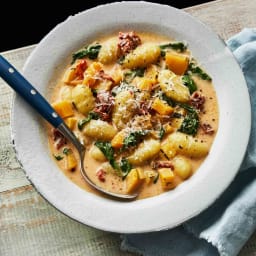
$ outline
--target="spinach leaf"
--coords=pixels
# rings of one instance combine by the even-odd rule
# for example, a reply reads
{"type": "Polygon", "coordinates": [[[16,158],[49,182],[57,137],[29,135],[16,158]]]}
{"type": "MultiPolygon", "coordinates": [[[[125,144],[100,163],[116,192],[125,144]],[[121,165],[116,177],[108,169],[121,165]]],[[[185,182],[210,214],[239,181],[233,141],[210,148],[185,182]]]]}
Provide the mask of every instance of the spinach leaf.
{"type": "Polygon", "coordinates": [[[189,112],[193,113],[193,112],[197,113],[196,109],[190,105],[183,103],[178,103],[179,106],[183,108],[189,112]]]}
{"type": "Polygon", "coordinates": [[[177,112],[174,112],[172,115],[173,118],[181,118],[182,116],[182,114],[177,112]]]}
{"type": "Polygon", "coordinates": [[[113,147],[112,147],[110,142],[97,141],[95,142],[95,146],[97,146],[102,152],[109,162],[111,166],[115,169],[119,169],[119,167],[114,158],[114,151],[113,147]]]}
{"type": "Polygon", "coordinates": [[[133,69],[125,73],[124,74],[124,81],[128,83],[132,82],[132,81],[136,76],[141,77],[143,77],[144,76],[145,68],[135,68],[137,69],[133,69]]]}
{"type": "Polygon", "coordinates": [[[122,149],[126,149],[132,146],[136,146],[139,143],[140,139],[149,133],[149,131],[145,130],[140,130],[142,131],[137,131],[131,132],[127,137],[126,136],[124,140],[122,149]]]}
{"type": "Polygon", "coordinates": [[[132,168],[132,166],[128,160],[124,158],[122,158],[119,165],[122,172],[123,179],[124,178],[128,175],[128,174],[132,168]]]}
{"type": "Polygon", "coordinates": [[[79,120],[78,125],[78,129],[81,130],[82,130],[85,124],[86,124],[93,119],[95,120],[99,119],[99,115],[95,112],[91,111],[86,118],[79,120]]]}
{"type": "Polygon", "coordinates": [[[122,65],[124,61],[125,57],[123,54],[117,61],[118,64],[122,65]]]}
{"type": "Polygon", "coordinates": [[[155,184],[156,184],[159,178],[159,173],[156,173],[158,174],[154,177],[153,182],[155,184]]]}
{"type": "Polygon", "coordinates": [[[185,76],[182,76],[182,81],[185,86],[187,86],[190,92],[191,95],[194,91],[198,90],[197,89],[197,86],[194,81],[191,77],[192,76],[187,75],[183,75],[185,76]]]}
{"type": "Polygon", "coordinates": [[[72,55],[72,61],[71,65],[72,64],[78,59],[82,59],[81,58],[87,57],[92,60],[97,58],[98,56],[98,54],[101,48],[101,46],[100,44],[96,44],[94,45],[90,45],[79,51],[78,51],[72,55]]]}
{"type": "Polygon", "coordinates": [[[63,154],[67,155],[71,153],[71,149],[69,148],[64,148],[63,150],[63,154]]]}
{"type": "Polygon", "coordinates": [[[62,160],[63,158],[63,156],[59,155],[54,155],[55,159],[58,161],[62,160]]]}
{"type": "MultiPolygon", "coordinates": [[[[179,106],[187,110],[187,113],[182,123],[180,128],[178,130],[184,133],[189,134],[194,136],[197,132],[199,125],[199,117],[197,111],[191,106],[187,104],[176,102],[171,99],[168,97],[163,93],[161,97],[164,100],[172,107],[179,106]]],[[[174,112],[173,115],[173,117],[177,118],[181,118],[182,117],[181,114],[174,112]]]]}
{"type": "Polygon", "coordinates": [[[163,136],[164,138],[165,133],[165,129],[163,127],[162,125],[159,131],[159,134],[158,135],[160,140],[162,140],[163,136]]]}
{"type": "Polygon", "coordinates": [[[175,107],[176,106],[176,102],[175,102],[164,93],[163,92],[160,96],[161,99],[167,102],[167,104],[171,106],[171,107],[175,107]]]}
{"type": "Polygon", "coordinates": [[[212,78],[198,66],[193,62],[192,61],[189,65],[189,66],[188,70],[192,72],[194,74],[198,75],[201,79],[209,81],[213,80],[212,79],[212,78]]]}
{"type": "Polygon", "coordinates": [[[192,107],[188,105],[182,104],[183,107],[188,111],[178,131],[191,135],[195,136],[197,132],[199,127],[199,117],[196,110],[192,107]]]}
{"type": "Polygon", "coordinates": [[[161,50],[161,56],[164,57],[165,55],[166,48],[167,49],[171,49],[175,50],[179,52],[183,52],[187,49],[187,45],[182,42],[171,42],[173,43],[164,44],[159,46],[161,50]]]}

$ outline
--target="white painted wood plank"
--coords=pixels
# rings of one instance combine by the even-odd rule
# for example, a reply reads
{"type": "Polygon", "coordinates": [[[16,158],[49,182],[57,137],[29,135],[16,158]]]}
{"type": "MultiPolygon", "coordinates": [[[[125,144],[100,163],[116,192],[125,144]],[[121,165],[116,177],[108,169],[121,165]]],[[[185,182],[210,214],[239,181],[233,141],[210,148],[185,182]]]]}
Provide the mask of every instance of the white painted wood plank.
{"type": "MultiPolygon", "coordinates": [[[[13,92],[11,88],[0,78],[0,91],[1,95],[0,100],[0,155],[0,192],[13,189],[14,188],[30,184],[25,175],[23,171],[20,167],[20,165],[17,161],[11,140],[10,123],[10,109],[11,103],[13,99],[13,92]]],[[[2,54],[6,57],[17,69],[21,71],[25,61],[31,52],[34,47],[25,47],[27,48],[22,48],[15,51],[9,51],[2,54]]]]}
{"type": "Polygon", "coordinates": [[[192,7],[184,9],[193,16],[197,18],[207,25],[224,39],[227,39],[241,30],[246,27],[256,27],[256,0],[219,0],[192,7]]]}
{"type": "Polygon", "coordinates": [[[79,223],[71,219],[58,211],[47,202],[30,186],[26,186],[10,191],[4,192],[0,194],[0,256],[26,256],[30,255],[43,256],[60,256],[67,255],[78,256],[83,255],[104,256],[127,256],[131,254],[120,251],[119,246],[120,244],[119,235],[94,229],[79,223]]]}

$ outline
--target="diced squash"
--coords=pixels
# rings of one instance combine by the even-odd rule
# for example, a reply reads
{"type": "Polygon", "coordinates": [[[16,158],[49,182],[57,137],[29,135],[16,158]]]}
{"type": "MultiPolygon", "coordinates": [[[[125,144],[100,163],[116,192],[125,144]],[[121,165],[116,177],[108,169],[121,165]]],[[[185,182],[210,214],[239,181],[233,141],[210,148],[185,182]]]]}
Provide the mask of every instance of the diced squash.
{"type": "Polygon", "coordinates": [[[95,77],[97,73],[103,69],[103,67],[101,63],[99,62],[92,62],[94,63],[90,64],[86,71],[85,70],[83,84],[87,85],[92,88],[96,84],[97,80],[97,78],[95,77]]]}
{"type": "Polygon", "coordinates": [[[60,102],[56,102],[52,104],[52,106],[56,112],[60,115],[60,117],[64,118],[69,117],[74,115],[73,106],[72,108],[72,103],[68,101],[58,101],[60,102]]]}
{"type": "Polygon", "coordinates": [[[173,108],[163,101],[158,98],[156,98],[153,103],[152,105],[152,109],[153,109],[159,113],[161,115],[169,115],[173,112],[173,108]]]}
{"type": "Polygon", "coordinates": [[[176,154],[177,153],[176,151],[176,147],[172,147],[174,146],[170,143],[169,143],[168,139],[164,141],[161,145],[161,151],[164,155],[166,157],[169,159],[173,158],[176,154]]]}
{"type": "Polygon", "coordinates": [[[69,129],[73,130],[75,126],[77,121],[76,118],[72,117],[68,117],[70,118],[66,118],[65,121],[66,125],[70,128],[69,129]]]}
{"type": "Polygon", "coordinates": [[[146,70],[144,74],[145,78],[150,79],[150,80],[153,84],[153,85],[157,84],[158,80],[157,81],[158,74],[158,70],[157,66],[152,64],[153,65],[149,65],[146,70]]]}
{"type": "Polygon", "coordinates": [[[142,91],[146,91],[150,92],[151,91],[154,84],[154,83],[153,79],[148,78],[144,77],[138,77],[138,76],[133,79],[132,84],[142,91]]]}
{"type": "Polygon", "coordinates": [[[158,170],[159,174],[159,178],[161,182],[162,188],[166,190],[171,189],[174,187],[174,183],[173,183],[175,176],[173,172],[170,168],[162,168],[158,170]]]}
{"type": "Polygon", "coordinates": [[[123,142],[125,138],[125,134],[124,130],[121,130],[121,131],[117,133],[113,139],[111,140],[111,144],[113,148],[121,148],[123,146],[123,142]]]}
{"type": "Polygon", "coordinates": [[[172,161],[172,163],[174,167],[174,171],[177,175],[183,179],[187,179],[192,173],[192,167],[190,162],[185,158],[181,156],[176,156],[172,161]]]}
{"type": "Polygon", "coordinates": [[[76,61],[69,69],[68,68],[64,74],[63,78],[63,82],[69,85],[73,85],[74,86],[82,82],[83,78],[83,74],[87,67],[87,63],[86,60],[82,59],[78,59],[80,60],[76,60],[76,61]]]}
{"type": "Polygon", "coordinates": [[[119,65],[115,65],[111,71],[110,74],[113,80],[114,80],[114,84],[116,84],[116,85],[120,83],[123,79],[123,72],[120,66],[119,65]]]}
{"type": "Polygon", "coordinates": [[[168,68],[176,74],[179,75],[183,75],[187,69],[188,67],[189,61],[188,57],[184,55],[178,54],[171,52],[166,52],[165,59],[166,64],[168,68]]]}
{"type": "Polygon", "coordinates": [[[174,132],[174,127],[167,123],[167,124],[164,125],[163,128],[165,132],[165,134],[169,134],[173,132],[174,132]]]}
{"type": "Polygon", "coordinates": [[[143,180],[143,179],[147,178],[145,176],[144,170],[141,168],[136,168],[137,170],[138,175],[139,179],[143,180]]]}
{"type": "Polygon", "coordinates": [[[63,79],[62,79],[64,83],[69,84],[74,80],[76,75],[76,71],[74,67],[73,66],[69,68],[68,68],[64,74],[63,79]]]}
{"type": "Polygon", "coordinates": [[[69,171],[74,171],[77,166],[77,161],[72,150],[69,150],[68,154],[66,156],[66,170],[69,171]]]}
{"type": "Polygon", "coordinates": [[[128,174],[126,178],[126,181],[127,193],[130,193],[134,191],[138,188],[142,181],[142,179],[140,179],[137,169],[132,169],[128,174]]]}

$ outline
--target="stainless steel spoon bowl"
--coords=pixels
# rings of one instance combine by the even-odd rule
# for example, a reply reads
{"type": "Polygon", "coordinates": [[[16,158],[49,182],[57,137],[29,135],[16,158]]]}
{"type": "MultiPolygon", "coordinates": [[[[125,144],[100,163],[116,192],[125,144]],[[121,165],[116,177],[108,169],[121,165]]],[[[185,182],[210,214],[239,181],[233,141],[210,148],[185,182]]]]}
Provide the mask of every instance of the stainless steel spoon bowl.
{"type": "Polygon", "coordinates": [[[66,126],[64,122],[59,125],[58,130],[75,146],[78,151],[80,158],[80,170],[83,177],[87,182],[89,184],[96,189],[105,194],[122,199],[132,199],[136,198],[138,194],[124,194],[114,193],[110,191],[105,190],[94,183],[88,176],[85,170],[84,166],[85,146],[80,143],[80,142],[70,129],[66,126]]]}
{"type": "Polygon", "coordinates": [[[111,192],[104,189],[100,187],[91,180],[88,176],[84,167],[85,148],[73,133],[66,125],[63,120],[54,110],[51,106],[41,94],[20,74],[4,57],[0,55],[0,76],[32,107],[47,121],[56,128],[75,146],[78,151],[80,158],[80,170],[82,175],[86,182],[90,185],[95,189],[107,195],[120,199],[132,199],[136,198],[138,194],[123,194],[111,192]]]}

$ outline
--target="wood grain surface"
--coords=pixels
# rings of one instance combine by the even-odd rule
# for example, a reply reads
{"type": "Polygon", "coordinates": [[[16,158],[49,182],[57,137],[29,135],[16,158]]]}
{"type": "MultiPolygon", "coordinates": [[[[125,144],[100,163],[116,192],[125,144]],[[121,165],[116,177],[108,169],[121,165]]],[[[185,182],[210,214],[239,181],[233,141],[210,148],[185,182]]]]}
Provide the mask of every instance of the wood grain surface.
{"type": "MultiPolygon", "coordinates": [[[[85,255],[127,256],[132,254],[120,251],[120,240],[119,235],[94,229],[81,224],[69,218],[57,210],[38,194],[26,177],[22,169],[15,156],[11,141],[10,122],[10,115],[13,91],[0,79],[0,192],[0,256],[22,256],[35,255],[41,256],[70,255],[74,256],[85,255]]],[[[197,18],[207,25],[224,39],[226,39],[240,31],[246,27],[256,27],[256,0],[220,0],[184,9],[185,11],[197,18]]],[[[34,48],[34,46],[30,46],[3,53],[4,56],[20,70],[28,56],[34,48]]],[[[256,232],[240,252],[239,256],[256,255],[256,232]]]]}

